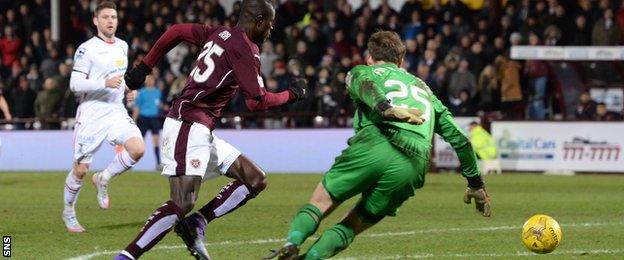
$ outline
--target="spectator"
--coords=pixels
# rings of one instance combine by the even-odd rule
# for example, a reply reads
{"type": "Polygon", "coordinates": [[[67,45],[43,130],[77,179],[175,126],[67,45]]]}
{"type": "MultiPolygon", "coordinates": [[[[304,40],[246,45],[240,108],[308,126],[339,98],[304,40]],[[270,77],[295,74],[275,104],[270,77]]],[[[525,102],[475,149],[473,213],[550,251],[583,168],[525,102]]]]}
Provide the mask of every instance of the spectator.
{"type": "Polygon", "coordinates": [[[593,45],[616,45],[620,44],[621,38],[621,32],[615,23],[613,16],[613,11],[610,9],[606,9],[604,12],[603,18],[597,21],[593,27],[592,36],[592,41],[593,45]]]}
{"type": "Polygon", "coordinates": [[[420,33],[424,30],[424,25],[421,21],[421,19],[420,15],[418,11],[415,10],[411,12],[410,18],[410,22],[405,26],[404,33],[404,39],[413,39],[420,33]]]}
{"type": "Polygon", "coordinates": [[[75,118],[76,116],[77,109],[78,105],[78,100],[72,89],[68,87],[64,89],[63,97],[61,102],[60,115],[61,118],[68,119],[75,118]]]}
{"type": "MultiPolygon", "coordinates": [[[[545,60],[527,60],[524,69],[524,75],[529,81],[528,115],[531,120],[545,120],[545,98],[547,90],[548,76],[549,67],[545,60]]],[[[534,34],[530,34],[529,39],[529,44],[532,46],[536,46],[539,44],[539,40],[538,36],[534,34]]]]}
{"type": "Polygon", "coordinates": [[[571,33],[569,45],[583,46],[584,45],[591,45],[590,29],[587,25],[586,17],[582,15],[578,15],[575,20],[575,25],[571,33]]]}
{"type": "Polygon", "coordinates": [[[576,110],[576,119],[579,120],[593,120],[595,115],[596,115],[597,106],[596,102],[592,100],[589,92],[587,91],[583,91],[579,97],[579,103],[576,110]]]}
{"type": "Polygon", "coordinates": [[[278,59],[275,63],[274,67],[274,71],[272,76],[278,83],[278,90],[281,91],[285,90],[288,88],[289,82],[291,75],[288,73],[285,62],[278,59]]]}
{"type": "Polygon", "coordinates": [[[41,129],[59,129],[60,125],[57,121],[59,117],[60,107],[64,92],[58,88],[58,83],[52,78],[47,78],[44,82],[44,86],[42,91],[38,93],[35,101],[34,106],[35,114],[38,120],[42,122],[41,129]]]}
{"type": "Polygon", "coordinates": [[[0,40],[0,48],[2,55],[2,64],[6,67],[10,67],[14,62],[18,60],[18,55],[20,51],[22,46],[22,40],[15,35],[14,28],[8,25],[4,27],[4,36],[0,40]]]}
{"type": "Polygon", "coordinates": [[[26,4],[21,4],[19,7],[19,11],[21,19],[21,27],[23,31],[23,35],[26,36],[30,35],[37,29],[36,26],[36,21],[35,16],[33,16],[30,12],[29,6],[26,4]]]}
{"type": "Polygon", "coordinates": [[[336,12],[332,10],[331,10],[326,13],[326,20],[321,29],[322,33],[325,38],[326,39],[330,41],[334,41],[335,33],[339,28],[338,21],[338,17],[336,12]]]}
{"type": "Polygon", "coordinates": [[[302,63],[305,66],[309,65],[313,65],[313,58],[309,50],[306,42],[302,40],[301,40],[297,43],[296,52],[293,57],[295,59],[302,63]]]}
{"type": "Polygon", "coordinates": [[[319,115],[323,116],[327,121],[325,126],[327,126],[336,119],[339,113],[339,109],[338,104],[334,96],[334,89],[329,85],[321,85],[318,94],[317,92],[318,107],[318,111],[319,115]]]}
{"type": "Polygon", "coordinates": [[[50,47],[49,49],[48,47],[48,52],[49,56],[44,59],[41,63],[40,67],[39,68],[41,73],[44,78],[47,78],[52,77],[58,73],[58,67],[61,63],[58,52],[55,47],[50,47]]]}
{"type": "Polygon", "coordinates": [[[429,48],[428,47],[425,51],[423,56],[419,63],[421,63],[427,66],[428,66],[430,71],[434,71],[436,70],[438,66],[437,55],[435,49],[429,48]]]}
{"type": "Polygon", "coordinates": [[[169,67],[170,71],[176,76],[179,76],[183,74],[181,71],[183,60],[189,53],[189,47],[185,44],[178,44],[166,54],[166,58],[170,66],[169,67]]]}
{"type": "Polygon", "coordinates": [[[261,65],[261,71],[264,76],[270,76],[273,70],[273,62],[279,58],[277,54],[275,54],[273,45],[274,44],[269,41],[267,41],[263,43],[262,47],[262,51],[260,55],[261,65]]]}
{"type": "Polygon", "coordinates": [[[135,102],[135,108],[133,112],[133,117],[137,124],[144,139],[148,130],[151,131],[153,148],[156,160],[156,167],[158,170],[161,164],[160,160],[159,143],[159,134],[162,124],[159,117],[160,115],[161,102],[162,94],[160,89],[156,87],[156,82],[153,76],[151,75],[146,77],[144,87],[139,90],[135,102]]]}
{"type": "Polygon", "coordinates": [[[468,91],[470,97],[474,96],[476,89],[476,79],[474,75],[469,69],[469,64],[466,59],[462,59],[457,70],[451,74],[449,86],[449,96],[452,103],[458,102],[459,97],[459,93],[463,90],[468,91]]]}
{"type": "MultiPolygon", "coordinates": [[[[460,60],[467,59],[469,70],[479,80],[470,96],[479,110],[500,110],[498,100],[505,96],[506,115],[520,118],[525,109],[521,91],[516,91],[520,81],[513,78],[502,77],[501,66],[494,61],[498,55],[509,56],[509,46],[530,42],[531,34],[541,37],[545,45],[587,45],[593,43],[593,28],[624,29],[624,4],[620,1],[532,1],[528,0],[508,1],[502,12],[497,14],[487,8],[476,11],[469,10],[459,1],[442,1],[437,5],[413,0],[405,1],[400,15],[390,8],[391,1],[384,1],[373,11],[366,0],[355,9],[351,1],[278,1],[275,28],[271,36],[271,42],[262,47],[261,57],[262,71],[266,79],[273,78],[278,88],[286,88],[290,75],[305,75],[318,92],[326,85],[330,86],[333,100],[343,109],[349,102],[340,77],[355,65],[362,64],[365,56],[367,37],[376,30],[382,29],[399,31],[405,38],[408,51],[405,64],[409,72],[417,74],[425,80],[442,101],[448,105],[449,80],[460,71],[460,60]],[[296,70],[289,61],[294,58],[299,62],[296,70]],[[620,8],[615,17],[609,8],[620,8]],[[495,63],[497,68],[484,69],[495,63]],[[326,83],[317,85],[317,78],[326,83]]],[[[13,100],[13,89],[18,89],[21,76],[26,73],[29,88],[38,93],[41,89],[41,79],[51,77],[59,81],[58,88],[64,90],[65,64],[71,64],[74,53],[74,42],[92,35],[93,0],[78,1],[69,7],[70,23],[62,46],[53,41],[49,23],[50,9],[44,7],[49,1],[35,0],[28,4],[19,3],[8,5],[0,13],[1,28],[12,27],[12,34],[23,41],[8,66],[3,61],[13,55],[5,55],[6,48],[0,48],[2,54],[0,72],[6,86],[5,97],[11,107],[17,102],[13,100]]],[[[231,26],[237,22],[241,2],[234,2],[232,14],[225,14],[219,0],[192,1],[157,1],[129,0],[120,2],[118,16],[123,25],[119,30],[130,42],[129,61],[139,60],[152,45],[151,41],[172,23],[200,22],[213,26],[231,26]]],[[[175,78],[188,74],[200,49],[193,45],[176,47],[157,67],[165,79],[156,79],[157,86],[162,86],[164,109],[168,98],[179,93],[185,82],[175,78]]],[[[608,83],[621,81],[617,68],[605,63],[595,63],[580,80],[587,81],[595,78],[608,83]]],[[[527,107],[532,118],[541,118],[533,114],[536,93],[535,78],[522,74],[526,81],[527,107]]],[[[75,99],[72,93],[64,92],[60,117],[70,117],[74,115],[75,99]]],[[[318,100],[312,95],[310,102],[305,105],[289,108],[295,111],[313,114],[319,111],[318,100]]],[[[240,98],[228,106],[233,112],[245,110],[240,98]]],[[[530,61],[524,71],[529,74],[533,66],[530,61]]],[[[307,118],[301,118],[297,124],[302,125],[307,118]]],[[[608,44],[619,44],[621,38],[608,44]]],[[[554,100],[562,104],[567,100],[554,100]]],[[[457,88],[455,80],[451,87],[457,88]]],[[[343,124],[337,121],[330,124],[343,124]]],[[[8,38],[3,34],[1,40],[8,38]]]]}
{"type": "Polygon", "coordinates": [[[28,81],[30,89],[37,91],[41,90],[42,82],[40,78],[38,70],[36,65],[31,65],[27,74],[26,73],[26,77],[28,81]]]}
{"type": "Polygon", "coordinates": [[[292,54],[296,53],[297,51],[297,45],[298,43],[302,38],[300,29],[296,26],[291,26],[286,29],[287,35],[286,39],[284,41],[287,53],[292,54]]]}
{"type": "Polygon", "coordinates": [[[471,71],[473,75],[479,75],[483,69],[485,65],[485,61],[483,51],[483,47],[481,43],[477,41],[472,44],[471,48],[466,57],[466,58],[470,65],[470,71],[471,71]]]}
{"type": "Polygon", "coordinates": [[[58,83],[58,85],[61,90],[65,90],[69,88],[69,85],[71,69],[68,65],[64,63],[60,63],[58,66],[58,74],[54,77],[55,79],[58,83]]]}
{"type": "Polygon", "coordinates": [[[622,1],[619,9],[617,12],[616,18],[618,26],[619,27],[622,34],[624,34],[624,1],[622,1]]]}
{"type": "Polygon", "coordinates": [[[406,0],[401,9],[399,15],[402,22],[405,22],[411,19],[413,22],[413,16],[414,12],[419,13],[422,9],[420,4],[419,1],[415,0],[406,0]]]}
{"type": "Polygon", "coordinates": [[[351,50],[352,48],[351,46],[345,38],[345,34],[343,30],[336,30],[334,36],[334,41],[333,43],[329,45],[329,47],[334,49],[336,53],[336,58],[340,59],[344,57],[351,56],[352,54],[351,50]]]}
{"type": "Polygon", "coordinates": [[[544,45],[553,46],[561,45],[561,31],[557,26],[553,25],[549,25],[544,31],[544,45]]]}
{"type": "Polygon", "coordinates": [[[596,109],[595,120],[600,121],[615,121],[619,119],[619,115],[616,114],[608,111],[605,103],[602,102],[597,104],[596,109]]]}
{"type": "Polygon", "coordinates": [[[407,39],[405,42],[406,49],[406,53],[404,57],[404,62],[406,62],[407,68],[407,70],[411,72],[416,70],[416,68],[418,64],[418,59],[420,55],[417,48],[417,43],[415,39],[407,39]]]}
{"type": "MultiPolygon", "coordinates": [[[[34,118],[35,115],[34,110],[34,104],[36,97],[36,93],[29,87],[29,83],[25,75],[21,75],[19,79],[18,87],[13,89],[11,93],[12,106],[13,116],[17,119],[25,119],[34,118]]],[[[25,129],[25,123],[20,123],[16,124],[16,129],[25,129]]]]}
{"type": "Polygon", "coordinates": [[[459,99],[458,97],[459,102],[455,104],[452,104],[449,108],[453,115],[456,116],[475,116],[476,114],[476,110],[473,104],[472,100],[470,96],[470,92],[466,89],[462,89],[459,93],[459,99]]]}
{"type": "Polygon", "coordinates": [[[308,50],[308,54],[311,58],[309,63],[303,63],[305,64],[309,64],[314,66],[317,65],[321,58],[325,52],[326,47],[326,40],[321,38],[319,32],[315,28],[309,27],[311,28],[306,29],[306,39],[305,37],[306,45],[308,50]]]}
{"type": "Polygon", "coordinates": [[[434,93],[440,100],[443,104],[447,106],[449,105],[448,92],[448,81],[449,83],[447,68],[444,66],[438,66],[434,74],[433,79],[438,87],[439,92],[434,92],[434,93]]]}
{"type": "Polygon", "coordinates": [[[520,64],[503,56],[498,56],[495,60],[495,66],[497,70],[497,76],[500,80],[501,88],[501,110],[505,119],[516,120],[523,119],[524,111],[522,107],[522,101],[523,97],[522,92],[519,73],[520,69],[520,64]]]}
{"type": "Polygon", "coordinates": [[[7,102],[3,95],[3,88],[0,88],[0,110],[2,111],[4,118],[4,120],[9,121],[13,120],[12,119],[12,116],[7,102]]]}
{"type": "Polygon", "coordinates": [[[426,65],[425,63],[419,63],[417,67],[416,74],[416,76],[426,83],[427,85],[434,94],[439,97],[442,97],[438,94],[441,93],[445,92],[445,91],[441,89],[431,72],[431,67],[426,65]]]}
{"type": "Polygon", "coordinates": [[[498,109],[500,105],[500,92],[497,79],[495,70],[492,65],[487,65],[483,70],[479,77],[477,88],[477,96],[479,101],[478,105],[478,109],[486,112],[493,111],[498,109]]]}

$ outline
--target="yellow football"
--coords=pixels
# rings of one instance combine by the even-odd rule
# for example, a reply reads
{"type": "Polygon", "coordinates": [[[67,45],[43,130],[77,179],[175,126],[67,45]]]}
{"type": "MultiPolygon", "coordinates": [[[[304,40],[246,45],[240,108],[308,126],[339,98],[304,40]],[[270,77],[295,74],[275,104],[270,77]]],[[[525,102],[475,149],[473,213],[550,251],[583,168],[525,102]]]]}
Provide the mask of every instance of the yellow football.
{"type": "Polygon", "coordinates": [[[522,233],[522,242],[528,249],[536,253],[545,254],[554,251],[561,242],[562,238],[562,232],[560,226],[556,220],[547,215],[538,214],[531,217],[524,223],[522,233]]]}

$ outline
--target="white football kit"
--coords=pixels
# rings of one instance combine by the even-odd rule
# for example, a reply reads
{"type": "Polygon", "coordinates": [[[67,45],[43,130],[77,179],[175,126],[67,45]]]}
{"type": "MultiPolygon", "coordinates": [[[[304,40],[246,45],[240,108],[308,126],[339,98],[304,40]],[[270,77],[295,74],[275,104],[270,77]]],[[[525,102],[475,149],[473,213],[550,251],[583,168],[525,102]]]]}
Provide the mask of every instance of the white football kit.
{"type": "Polygon", "coordinates": [[[70,86],[73,92],[80,97],[80,104],[77,111],[73,142],[74,152],[74,162],[79,163],[91,163],[92,157],[104,140],[114,144],[123,145],[130,137],[137,137],[142,138],[140,131],[128,114],[123,103],[126,88],[125,81],[117,88],[109,88],[104,85],[106,79],[124,74],[128,66],[128,44],[117,37],[113,43],[108,43],[96,36],[81,44],[76,50],[70,82],[70,86]]]}

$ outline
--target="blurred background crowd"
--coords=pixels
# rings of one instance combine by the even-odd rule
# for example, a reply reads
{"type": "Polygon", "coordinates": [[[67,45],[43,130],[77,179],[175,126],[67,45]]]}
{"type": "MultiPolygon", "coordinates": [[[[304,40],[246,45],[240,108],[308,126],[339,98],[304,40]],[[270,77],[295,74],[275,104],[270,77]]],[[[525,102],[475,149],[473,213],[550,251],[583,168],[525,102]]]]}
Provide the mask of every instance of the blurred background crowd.
{"type": "MultiPolygon", "coordinates": [[[[263,75],[266,87],[272,92],[286,89],[290,76],[307,77],[312,94],[307,100],[282,108],[266,112],[251,113],[246,110],[243,98],[239,96],[230,103],[221,122],[221,127],[246,127],[269,128],[296,127],[345,127],[351,125],[354,106],[345,90],[345,75],[353,66],[364,63],[367,39],[376,29],[392,30],[400,34],[406,44],[407,52],[403,66],[406,70],[423,79],[456,116],[480,116],[498,119],[523,120],[622,120],[622,110],[613,111],[601,100],[592,100],[591,88],[622,88],[624,68],[620,62],[588,62],[580,63],[533,60],[523,61],[510,59],[509,50],[512,45],[620,45],[624,38],[624,2],[616,0],[560,0],[478,1],[484,4],[475,6],[468,0],[401,1],[399,8],[382,0],[375,7],[366,0],[356,5],[347,0],[328,1],[273,0],[276,10],[276,21],[269,41],[260,46],[263,75]],[[581,84],[574,95],[566,95],[570,80],[565,71],[571,71],[581,84]]],[[[24,0],[20,1],[0,1],[0,23],[2,30],[0,41],[0,94],[1,120],[18,129],[54,129],[70,127],[78,102],[68,85],[76,46],[95,35],[92,20],[96,0],[67,1],[63,41],[54,41],[51,37],[49,0],[24,0]]],[[[155,41],[171,24],[192,22],[218,26],[236,26],[240,2],[211,0],[183,1],[117,0],[119,21],[117,36],[130,45],[129,58],[131,66],[144,55],[155,41]]],[[[164,117],[171,101],[182,89],[198,52],[198,47],[181,44],[168,53],[146,83],[154,93],[145,98],[159,98],[158,115],[164,117]]],[[[130,112],[136,104],[128,104],[130,112]]]]}

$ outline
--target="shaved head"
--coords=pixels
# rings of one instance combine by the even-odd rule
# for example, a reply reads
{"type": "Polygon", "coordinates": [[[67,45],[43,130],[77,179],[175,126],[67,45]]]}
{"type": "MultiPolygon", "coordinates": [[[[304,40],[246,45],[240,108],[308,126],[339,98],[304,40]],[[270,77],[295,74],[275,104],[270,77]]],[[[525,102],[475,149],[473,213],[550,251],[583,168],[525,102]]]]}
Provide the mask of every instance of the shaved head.
{"type": "Polygon", "coordinates": [[[250,39],[257,43],[261,43],[267,39],[272,28],[272,25],[275,18],[275,11],[270,0],[243,0],[241,7],[241,11],[239,18],[238,26],[243,28],[250,39]]]}

